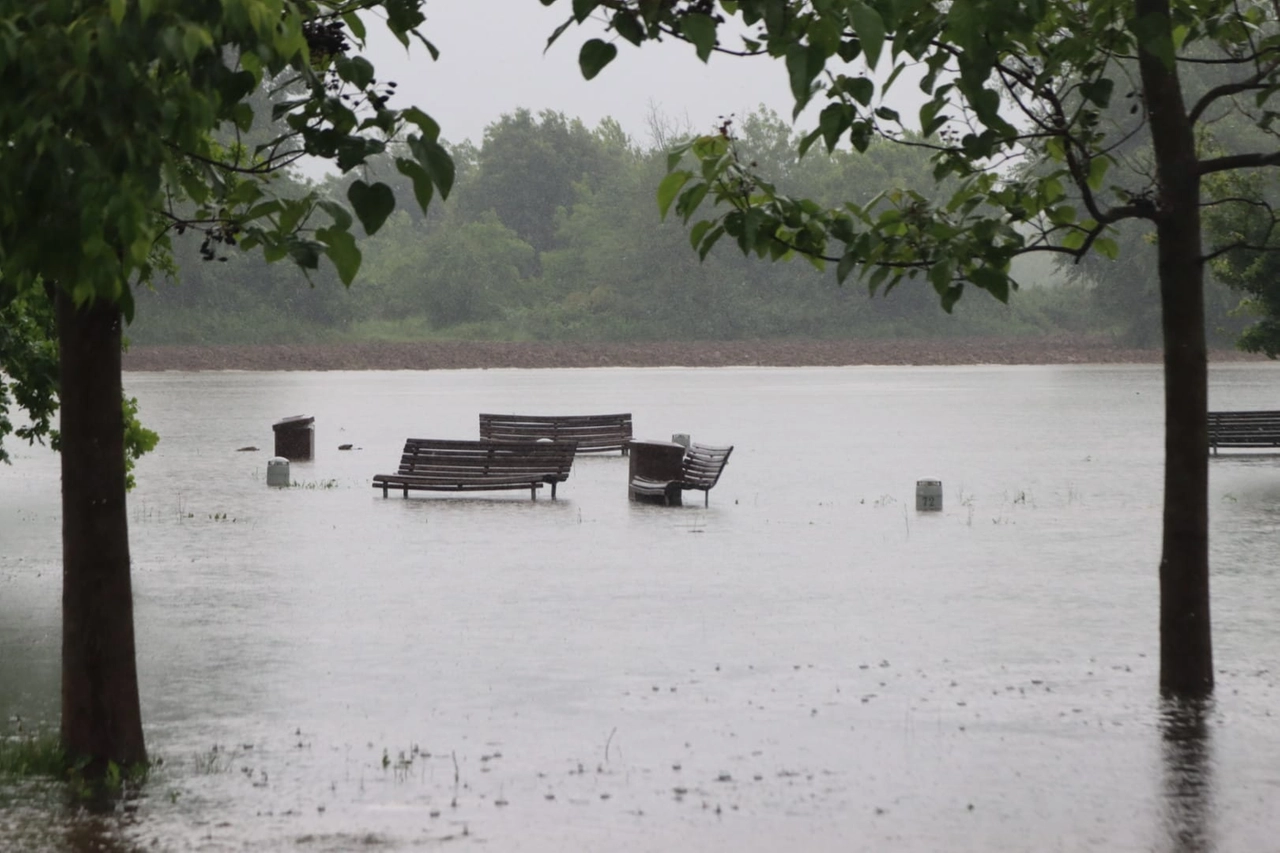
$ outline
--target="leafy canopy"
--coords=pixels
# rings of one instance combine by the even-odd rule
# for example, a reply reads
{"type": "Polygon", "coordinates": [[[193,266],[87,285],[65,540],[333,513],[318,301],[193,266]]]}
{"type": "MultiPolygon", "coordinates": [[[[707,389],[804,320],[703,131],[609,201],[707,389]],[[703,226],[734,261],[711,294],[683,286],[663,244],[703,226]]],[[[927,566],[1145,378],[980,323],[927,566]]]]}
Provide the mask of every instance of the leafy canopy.
{"type": "MultiPolygon", "coordinates": [[[[1153,172],[1137,182],[1115,178],[1123,144],[1144,132],[1150,112],[1138,78],[1138,54],[1149,56],[1172,72],[1178,63],[1199,62],[1231,67],[1226,83],[1191,96],[1186,118],[1200,128],[1233,112],[1267,130],[1275,116],[1270,102],[1280,87],[1280,31],[1273,6],[1213,0],[1191,3],[1041,0],[680,0],[655,4],[646,0],[572,0],[573,16],[550,37],[553,42],[573,23],[603,22],[607,38],[588,39],[578,56],[584,76],[593,78],[615,57],[617,42],[685,39],[705,61],[717,53],[772,56],[784,63],[797,115],[809,105],[821,105],[816,123],[799,144],[802,153],[820,141],[829,150],[846,145],[863,152],[877,136],[928,148],[933,154],[932,181],[953,180],[955,190],[939,201],[905,189],[889,189],[867,203],[846,202],[832,207],[785,195],[737,154],[731,124],[673,151],[659,194],[660,208],[693,223],[690,238],[702,256],[721,238],[733,238],[743,251],[774,259],[799,253],[817,262],[835,262],[838,279],[857,273],[873,291],[919,275],[931,283],[949,310],[969,283],[1004,301],[1013,287],[1009,264],[1016,255],[1046,251],[1077,258],[1093,250],[1112,258],[1118,249],[1108,230],[1124,218],[1155,220],[1163,214],[1153,172]],[[892,107],[895,90],[915,85],[923,102],[913,116],[892,107]],[[1119,122],[1106,115],[1108,105],[1129,100],[1119,122]],[[700,214],[709,201],[715,213],[700,214]]],[[[1203,158],[1189,167],[1199,174],[1280,163],[1276,151],[1266,150],[1203,158]]]]}
{"type": "MultiPolygon", "coordinates": [[[[406,45],[423,19],[419,2],[353,0],[1,0],[0,9],[0,139],[0,268],[6,300],[39,277],[70,290],[78,301],[101,297],[118,302],[128,317],[132,311],[131,286],[149,278],[172,233],[197,229],[215,241],[262,249],[270,260],[288,257],[304,269],[313,269],[326,256],[349,283],[360,263],[349,208],[312,192],[295,198],[273,198],[270,177],[305,155],[331,160],[344,172],[358,167],[408,127],[405,151],[395,165],[412,179],[419,204],[449,191],[454,173],[435,122],[419,109],[394,110],[369,61],[347,51],[345,31],[361,42],[366,29],[358,13],[379,9],[391,31],[406,45]],[[302,95],[274,104],[272,115],[288,128],[279,136],[251,148],[234,140],[255,123],[250,96],[263,85],[300,87],[302,95]],[[230,144],[214,133],[222,127],[234,131],[230,144]]],[[[376,232],[395,202],[386,184],[353,182],[347,199],[367,233],[376,232]]]]}

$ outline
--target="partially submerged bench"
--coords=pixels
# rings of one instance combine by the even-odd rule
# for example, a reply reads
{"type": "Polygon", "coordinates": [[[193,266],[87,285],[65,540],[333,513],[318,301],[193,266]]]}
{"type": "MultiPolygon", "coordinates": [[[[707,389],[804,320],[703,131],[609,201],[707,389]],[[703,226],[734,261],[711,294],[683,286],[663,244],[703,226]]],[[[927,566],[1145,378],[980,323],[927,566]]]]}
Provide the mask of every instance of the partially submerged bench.
{"type": "Polygon", "coordinates": [[[556,485],[569,477],[576,449],[572,442],[501,442],[419,439],[410,438],[406,442],[397,473],[374,475],[373,488],[382,488],[384,499],[392,489],[401,490],[407,499],[410,490],[456,492],[529,489],[533,500],[543,484],[550,484],[552,499],[556,498],[556,485]]]}
{"type": "Polygon", "coordinates": [[[621,451],[625,456],[628,442],[632,437],[632,417],[630,413],[591,415],[572,415],[548,416],[481,413],[478,418],[481,440],[500,441],[526,441],[540,439],[576,442],[578,453],[621,451]]]}
{"type": "Polygon", "coordinates": [[[1223,411],[1208,413],[1208,433],[1210,452],[1217,455],[1219,448],[1254,449],[1280,448],[1280,411],[1223,411]]]}
{"type": "Polygon", "coordinates": [[[682,505],[682,492],[690,490],[701,490],[704,494],[704,506],[709,505],[709,490],[716,485],[734,447],[714,447],[694,443],[687,448],[680,459],[678,471],[671,471],[669,476],[655,476],[656,471],[635,471],[629,480],[629,495],[633,500],[637,496],[660,497],[667,506],[682,505]]]}

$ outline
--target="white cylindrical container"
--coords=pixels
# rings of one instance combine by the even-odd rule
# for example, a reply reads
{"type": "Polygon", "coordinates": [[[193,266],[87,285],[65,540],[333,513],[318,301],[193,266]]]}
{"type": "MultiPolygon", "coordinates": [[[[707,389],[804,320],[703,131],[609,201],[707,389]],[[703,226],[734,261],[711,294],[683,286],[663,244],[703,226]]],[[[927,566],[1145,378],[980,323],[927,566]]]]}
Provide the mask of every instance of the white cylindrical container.
{"type": "Polygon", "coordinates": [[[690,446],[691,440],[689,434],[677,433],[672,435],[671,439],[672,443],[679,444],[687,448],[690,446]]]}
{"type": "Polygon", "coordinates": [[[942,483],[938,480],[926,479],[917,481],[916,488],[916,511],[941,511],[943,507],[942,483]]]}
{"type": "Polygon", "coordinates": [[[274,487],[286,487],[290,485],[290,467],[288,458],[277,456],[269,459],[267,465],[267,485],[274,487]]]}

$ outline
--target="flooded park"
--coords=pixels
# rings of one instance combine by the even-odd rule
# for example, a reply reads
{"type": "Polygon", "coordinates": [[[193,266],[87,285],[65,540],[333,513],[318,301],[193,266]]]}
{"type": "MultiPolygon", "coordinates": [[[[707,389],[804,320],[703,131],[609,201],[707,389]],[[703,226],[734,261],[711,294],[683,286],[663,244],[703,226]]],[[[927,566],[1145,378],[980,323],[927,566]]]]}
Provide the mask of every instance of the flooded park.
{"type": "MultiPolygon", "coordinates": [[[[140,791],[104,813],[39,780],[0,780],[0,851],[420,850],[567,851],[1254,851],[1277,849],[1280,794],[1280,454],[1225,454],[1209,460],[1217,696],[1200,706],[1162,702],[1158,693],[1157,589],[1163,476],[1163,375],[1156,365],[127,373],[124,382],[161,444],[138,463],[129,511],[143,722],[155,767],[140,791]],[[406,437],[475,439],[478,412],[566,413],[632,412],[636,437],[735,446],[718,486],[673,508],[628,501],[626,457],[580,454],[554,500],[522,491],[384,498],[371,477],[394,470],[406,437]],[[273,422],[299,413],[315,417],[315,460],[291,464],[289,488],[267,486],[273,422]],[[942,511],[916,511],[917,480],[941,482],[942,511]]],[[[14,465],[0,469],[0,734],[56,725],[59,699],[61,557],[58,456],[14,441],[14,465]]],[[[1277,408],[1278,366],[1244,362],[1210,367],[1210,409],[1277,408]]]]}

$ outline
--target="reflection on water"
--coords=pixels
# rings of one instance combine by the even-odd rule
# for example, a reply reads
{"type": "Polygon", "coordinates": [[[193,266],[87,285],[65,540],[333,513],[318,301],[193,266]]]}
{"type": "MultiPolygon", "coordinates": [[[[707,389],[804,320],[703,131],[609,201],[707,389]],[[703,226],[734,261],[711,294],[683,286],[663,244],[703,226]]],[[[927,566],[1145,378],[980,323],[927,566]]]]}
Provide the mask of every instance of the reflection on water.
{"type": "Polygon", "coordinates": [[[1160,705],[1160,728],[1162,740],[1163,792],[1163,817],[1169,840],[1168,850],[1172,853],[1205,853],[1216,849],[1213,839],[1213,749],[1209,719],[1213,711],[1212,699],[1180,699],[1166,698],[1160,705]]]}
{"type": "MultiPolygon", "coordinates": [[[[1158,705],[1156,691],[1162,384],[1158,367],[904,368],[153,374],[126,377],[161,445],[140,462],[129,502],[140,678],[149,752],[165,759],[133,811],[97,817],[0,785],[0,851],[423,849],[444,843],[484,850],[756,851],[1008,853],[1012,851],[1267,851],[1280,831],[1280,731],[1271,715],[1280,703],[1280,576],[1272,564],[1280,517],[1279,456],[1211,460],[1217,694],[1211,750],[1203,710],[1158,705]],[[624,457],[581,458],[553,501],[513,494],[382,499],[370,476],[394,468],[405,437],[474,438],[478,412],[633,412],[638,437],[665,439],[677,432],[737,449],[709,501],[672,509],[628,503],[624,457]],[[267,489],[264,454],[236,453],[244,445],[270,448],[272,422],[300,412],[317,418],[316,460],[291,466],[296,489],[267,489]],[[914,484],[925,477],[943,482],[944,511],[915,513],[914,484]]],[[[54,719],[58,700],[59,506],[56,456],[15,446],[16,464],[0,473],[0,718],[54,719]]],[[[1213,371],[1216,407],[1255,408],[1275,388],[1276,369],[1251,365],[1213,371]]]]}

